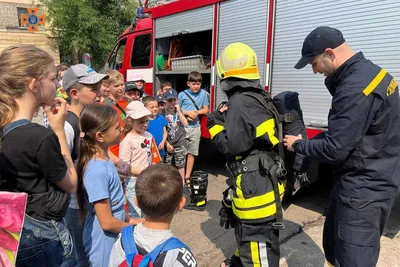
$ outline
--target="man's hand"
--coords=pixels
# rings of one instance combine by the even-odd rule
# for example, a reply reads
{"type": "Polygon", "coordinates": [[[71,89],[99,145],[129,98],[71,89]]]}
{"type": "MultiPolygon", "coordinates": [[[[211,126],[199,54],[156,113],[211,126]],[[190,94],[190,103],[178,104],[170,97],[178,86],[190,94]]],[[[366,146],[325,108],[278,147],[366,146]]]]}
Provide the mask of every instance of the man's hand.
{"type": "Polygon", "coordinates": [[[302,139],[302,135],[300,134],[297,136],[289,135],[285,135],[285,138],[283,139],[284,143],[284,145],[289,151],[293,151],[292,145],[294,145],[292,144],[298,140],[301,140],[302,139]]]}
{"type": "Polygon", "coordinates": [[[226,105],[225,105],[219,110],[222,114],[223,113],[228,110],[228,106],[226,105]]]}

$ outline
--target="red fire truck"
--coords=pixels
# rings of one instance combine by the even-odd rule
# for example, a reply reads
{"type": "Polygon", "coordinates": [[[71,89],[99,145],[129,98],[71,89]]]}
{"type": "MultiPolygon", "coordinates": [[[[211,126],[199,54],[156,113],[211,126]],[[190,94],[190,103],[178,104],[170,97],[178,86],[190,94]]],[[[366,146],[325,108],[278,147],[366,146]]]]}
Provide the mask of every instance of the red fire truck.
{"type": "Polygon", "coordinates": [[[219,53],[231,42],[244,42],[253,48],[257,54],[262,85],[273,95],[286,90],[299,92],[301,105],[309,136],[312,137],[321,131],[327,124],[326,120],[330,105],[331,97],[325,87],[323,75],[314,75],[309,67],[295,71],[294,66],[300,57],[303,40],[311,30],[319,26],[331,26],[340,29],[354,50],[363,51],[365,56],[386,69],[395,77],[400,78],[400,54],[397,50],[400,42],[397,19],[400,15],[400,1],[394,0],[377,1],[369,0],[328,1],[280,0],[200,0],[150,1],[146,0],[143,8],[138,9],[137,17],[119,38],[106,63],[106,67],[119,70],[128,81],[134,72],[142,73],[146,81],[146,92],[154,95],[163,81],[169,80],[179,92],[186,88],[187,73],[194,70],[203,74],[204,88],[209,91],[211,111],[227,98],[220,88],[215,68],[215,63],[219,53]]]}

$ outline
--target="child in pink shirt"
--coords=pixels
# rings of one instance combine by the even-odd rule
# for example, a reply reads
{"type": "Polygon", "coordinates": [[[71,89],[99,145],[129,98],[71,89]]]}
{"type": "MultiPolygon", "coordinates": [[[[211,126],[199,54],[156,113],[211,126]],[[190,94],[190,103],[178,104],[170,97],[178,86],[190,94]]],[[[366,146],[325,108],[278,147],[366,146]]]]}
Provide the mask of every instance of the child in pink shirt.
{"type": "Polygon", "coordinates": [[[129,213],[131,217],[138,218],[142,217],[140,208],[135,204],[134,199],[136,195],[135,191],[136,179],[141,172],[152,164],[152,159],[151,148],[153,136],[148,132],[146,131],[148,126],[149,116],[151,113],[140,101],[133,101],[127,106],[126,113],[127,118],[125,122],[125,130],[126,135],[123,141],[120,143],[119,154],[120,159],[124,162],[130,164],[131,168],[132,176],[128,176],[125,180],[126,196],[129,209],[129,213]]]}

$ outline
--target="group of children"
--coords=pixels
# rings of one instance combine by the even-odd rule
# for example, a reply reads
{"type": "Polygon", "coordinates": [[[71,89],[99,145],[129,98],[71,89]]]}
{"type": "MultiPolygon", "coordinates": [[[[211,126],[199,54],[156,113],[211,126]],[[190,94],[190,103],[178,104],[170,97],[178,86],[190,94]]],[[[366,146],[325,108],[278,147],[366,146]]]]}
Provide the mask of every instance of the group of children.
{"type": "MultiPolygon", "coordinates": [[[[188,151],[196,157],[201,134],[194,136],[191,129],[185,129],[189,124],[188,119],[194,125],[199,114],[189,110],[185,116],[178,103],[179,95],[169,82],[163,83],[156,98],[144,94],[144,78],[137,74],[132,81],[124,82],[123,77],[118,71],[110,70],[103,74],[99,74],[82,64],[77,64],[69,68],[63,76],[63,87],[68,96],[70,103],[65,129],[71,154],[76,163],[78,176],[77,203],[72,193],[69,211],[66,217],[67,227],[70,231],[75,244],[76,254],[81,266],[107,266],[110,259],[110,266],[120,266],[119,257],[115,258],[110,253],[112,246],[116,246],[115,253],[123,254],[120,240],[114,245],[117,236],[126,225],[144,222],[134,230],[147,234],[146,225],[157,225],[157,220],[161,220],[164,225],[168,225],[175,210],[185,207],[181,197],[176,199],[175,204],[167,209],[162,206],[167,203],[159,201],[159,211],[153,217],[141,209],[151,202],[150,198],[159,199],[163,194],[174,191],[152,192],[166,186],[156,181],[144,184],[154,186],[146,189],[149,195],[143,196],[147,204],[141,204],[138,198],[138,181],[144,171],[162,160],[166,163],[174,166],[178,171],[183,192],[190,195],[185,174],[190,177],[190,172],[184,170],[188,151]],[[83,227],[77,223],[79,210],[80,217],[83,227]],[[128,204],[128,212],[125,214],[124,203],[128,204]],[[95,105],[98,101],[103,105],[95,105]],[[188,147],[189,142],[195,143],[188,147]]],[[[200,91],[201,75],[197,73],[190,73],[188,85],[190,93],[195,94],[200,91]]],[[[143,243],[144,248],[148,253],[158,243],[154,240],[149,244],[143,243]]],[[[177,249],[170,260],[178,259],[181,252],[177,249]]],[[[167,237],[172,235],[167,228],[159,235],[167,237]]],[[[167,170],[173,170],[164,166],[160,180],[163,175],[168,176],[167,170]]],[[[204,97],[198,105],[209,106],[204,97]]],[[[184,252],[192,258],[192,263],[196,262],[190,252],[184,252]]],[[[145,176],[141,179],[153,179],[145,176]]],[[[188,108],[188,103],[182,102],[188,108]]]]}
{"type": "MultiPolygon", "coordinates": [[[[0,72],[0,90],[3,99],[0,103],[0,110],[4,110],[4,118],[0,120],[0,127],[7,129],[7,135],[3,140],[2,153],[12,160],[16,150],[20,156],[33,147],[26,146],[11,150],[15,143],[12,139],[25,138],[27,143],[36,143],[27,136],[18,133],[31,124],[31,119],[38,107],[44,105],[50,129],[34,124],[41,139],[46,138],[38,149],[40,153],[33,156],[38,175],[34,178],[47,185],[37,192],[20,184],[12,184],[14,190],[31,194],[44,194],[53,213],[43,212],[44,216],[36,216],[39,202],[28,201],[26,222],[31,222],[56,233],[62,232],[64,238],[54,238],[54,246],[58,246],[59,257],[53,253],[54,249],[43,243],[40,259],[30,258],[39,267],[45,260],[48,266],[120,266],[127,259],[132,261],[132,252],[123,245],[132,240],[118,234],[131,230],[131,237],[140,254],[144,255],[154,250],[159,252],[153,260],[153,266],[198,266],[188,247],[181,242],[170,242],[172,237],[169,226],[175,212],[183,209],[185,205],[184,189],[185,179],[189,177],[193,166],[185,166],[185,158],[188,151],[188,161],[194,162],[189,157],[197,155],[195,136],[186,126],[195,129],[198,116],[208,110],[208,100],[201,103],[197,98],[205,93],[200,90],[201,76],[198,72],[189,74],[188,91],[202,110],[180,109],[189,106],[169,83],[164,83],[164,91],[155,98],[148,96],[144,93],[144,79],[138,75],[134,81],[125,83],[122,75],[112,69],[103,75],[82,64],[72,66],[66,70],[62,78],[62,87],[68,98],[68,104],[61,98],[55,98],[57,79],[54,63],[46,52],[34,47],[17,46],[6,50],[0,57],[6,70],[18,68],[26,80],[15,86],[11,72],[0,72]],[[47,196],[49,187],[60,193],[63,198],[47,196]],[[157,161],[158,151],[168,165],[157,161]],[[51,144],[52,153],[47,155],[46,143],[51,144]],[[36,54],[44,59],[35,64],[36,54]],[[72,234],[73,246],[68,241],[68,234],[72,234]],[[11,58],[20,58],[15,67],[11,58]],[[69,231],[62,230],[64,224],[69,231]],[[127,201],[128,212],[124,209],[127,201]],[[53,257],[57,264],[50,262],[53,257]],[[29,67],[21,67],[29,62],[29,67]],[[128,225],[138,225],[133,229],[128,225]],[[164,246],[168,242],[176,244],[164,246]],[[67,212],[62,211],[69,205],[67,212]],[[164,248],[159,251],[161,244],[164,248]]],[[[21,243],[21,254],[26,258],[17,257],[17,266],[22,266],[30,256],[37,256],[30,244],[21,243]]],[[[29,234],[28,223],[22,231],[29,237],[36,239],[36,248],[42,242],[41,237],[29,234]]],[[[6,166],[17,166],[25,170],[24,163],[12,162],[6,166]]]]}

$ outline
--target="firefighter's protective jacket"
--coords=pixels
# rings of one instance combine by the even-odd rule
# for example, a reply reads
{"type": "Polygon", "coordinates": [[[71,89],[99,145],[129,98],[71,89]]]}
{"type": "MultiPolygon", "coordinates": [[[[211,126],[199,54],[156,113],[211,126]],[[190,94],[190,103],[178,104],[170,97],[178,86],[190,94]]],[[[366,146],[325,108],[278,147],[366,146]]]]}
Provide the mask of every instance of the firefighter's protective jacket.
{"type": "MultiPolygon", "coordinates": [[[[255,155],[263,151],[271,151],[279,142],[273,114],[265,109],[261,103],[251,96],[243,94],[239,92],[235,94],[228,101],[228,110],[223,114],[217,110],[208,115],[208,126],[212,140],[220,152],[226,155],[228,162],[245,159],[250,155],[255,155]]],[[[234,190],[232,202],[232,207],[235,217],[241,221],[254,222],[260,222],[273,220],[277,210],[275,197],[272,184],[266,176],[259,171],[254,171],[239,175],[234,177],[234,190]]],[[[279,182],[279,189],[281,195],[283,192],[283,186],[279,182]]],[[[247,90],[259,91],[261,96],[261,89],[252,88],[247,90]]]]}
{"type": "Polygon", "coordinates": [[[383,69],[367,60],[360,51],[347,61],[331,76],[325,79],[325,83],[333,98],[331,109],[328,116],[328,131],[323,139],[299,140],[293,144],[294,151],[313,158],[319,161],[335,164],[336,191],[348,197],[375,199],[391,198],[397,195],[400,182],[400,104],[398,87],[393,77],[383,69]]]}

